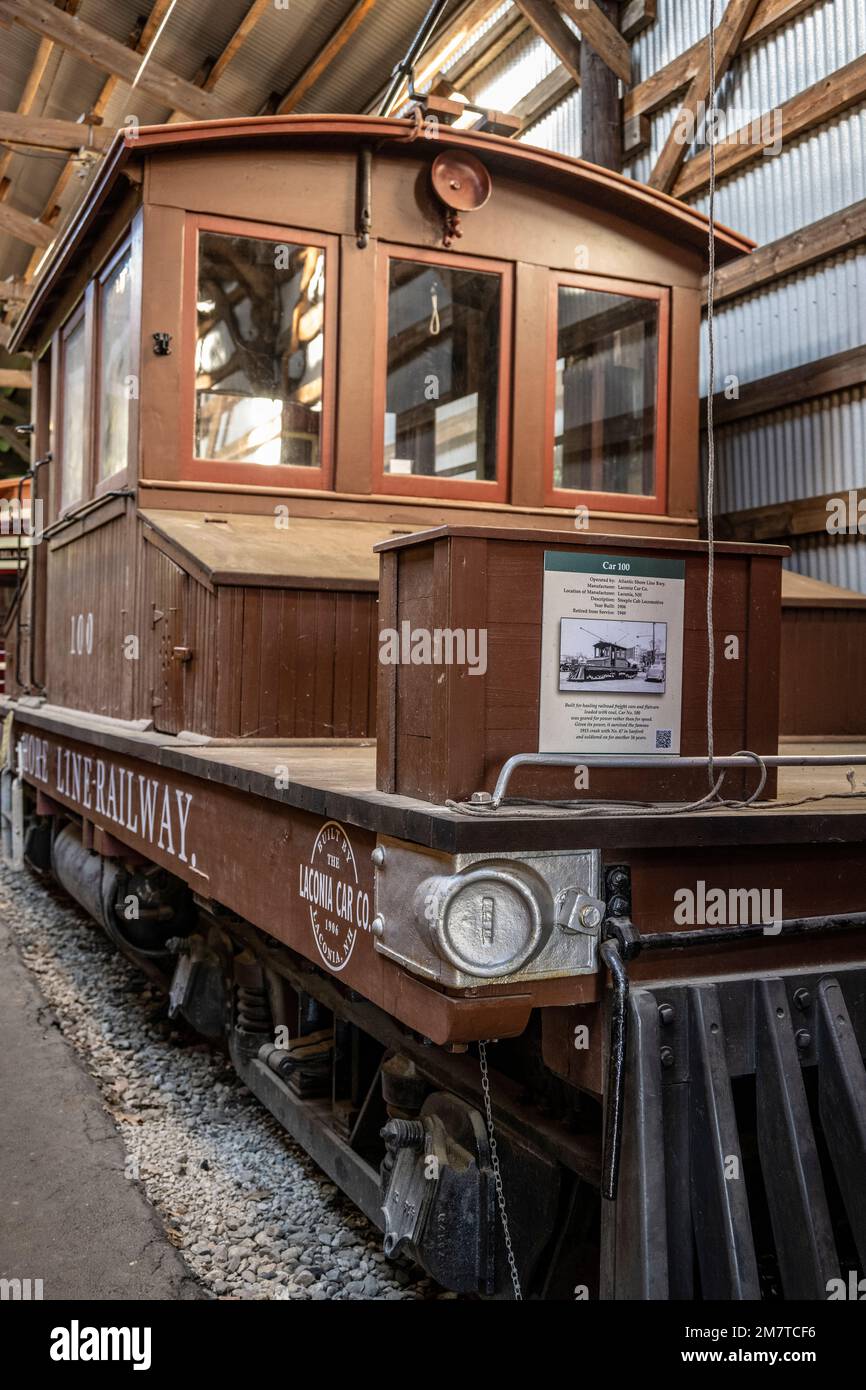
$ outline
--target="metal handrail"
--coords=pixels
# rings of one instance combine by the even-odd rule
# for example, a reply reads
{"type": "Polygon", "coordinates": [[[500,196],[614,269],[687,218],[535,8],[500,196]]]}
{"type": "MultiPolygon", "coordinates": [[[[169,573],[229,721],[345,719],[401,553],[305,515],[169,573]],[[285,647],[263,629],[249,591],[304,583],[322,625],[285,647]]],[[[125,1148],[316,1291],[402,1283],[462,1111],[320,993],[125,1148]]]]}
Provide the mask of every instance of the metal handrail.
{"type": "MultiPolygon", "coordinates": [[[[709,769],[709,760],[706,755],[690,756],[655,754],[557,754],[523,753],[510,756],[502,766],[489,804],[496,806],[503,801],[511,776],[522,766],[553,767],[622,768],[709,769]]],[[[784,767],[799,767],[866,766],[866,754],[836,755],[774,754],[748,755],[735,755],[713,756],[712,767],[721,770],[752,770],[761,765],[769,769],[784,767]]],[[[487,800],[486,793],[476,794],[478,800],[487,800]]]]}

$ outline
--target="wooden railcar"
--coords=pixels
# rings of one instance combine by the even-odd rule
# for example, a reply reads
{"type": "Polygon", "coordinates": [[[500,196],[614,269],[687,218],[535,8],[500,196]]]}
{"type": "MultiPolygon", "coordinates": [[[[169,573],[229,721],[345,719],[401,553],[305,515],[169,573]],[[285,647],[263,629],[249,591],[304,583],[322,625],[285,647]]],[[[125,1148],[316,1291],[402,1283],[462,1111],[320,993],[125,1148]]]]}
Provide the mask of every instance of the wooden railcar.
{"type": "MultiPolygon", "coordinates": [[[[53,874],[135,960],[170,984],[170,1009],[228,1048],[244,1080],[384,1231],[387,1254],[409,1253],[450,1288],[488,1295],[719,1298],[826,1296],[827,1281],[866,1256],[860,1177],[866,1104],[862,859],[866,819],[841,770],[768,772],[758,809],[697,805],[707,794],[707,546],[698,537],[699,331],[709,224],[693,209],[605,170],[491,135],[440,125],[420,111],[413,118],[271,117],[134,130],[112,150],[82,212],[63,237],[18,327],[15,345],[34,354],[34,494],[46,511],[10,634],[20,630],[5,730],[4,831],[7,855],[53,874]],[[599,767],[579,748],[573,766],[544,763],[545,577],[557,556],[561,570],[667,575],[679,589],[679,628],[643,707],[673,701],[679,757],[599,767]],[[514,770],[509,799],[494,794],[507,759],[537,755],[514,770]],[[510,1266],[496,1199],[500,1183],[516,1262],[510,1266]],[[488,1052],[491,1111],[475,1049],[493,1038],[488,1052]],[[727,908],[757,903],[762,915],[730,922],[727,908]]],[[[715,755],[775,754],[779,735],[780,547],[727,544],[715,548],[715,755]]],[[[737,765],[725,785],[732,802],[753,792],[757,776],[737,765]]],[[[748,241],[716,226],[718,261],[747,253],[748,241]]],[[[656,621],[642,649],[658,662],[656,621]]]]}

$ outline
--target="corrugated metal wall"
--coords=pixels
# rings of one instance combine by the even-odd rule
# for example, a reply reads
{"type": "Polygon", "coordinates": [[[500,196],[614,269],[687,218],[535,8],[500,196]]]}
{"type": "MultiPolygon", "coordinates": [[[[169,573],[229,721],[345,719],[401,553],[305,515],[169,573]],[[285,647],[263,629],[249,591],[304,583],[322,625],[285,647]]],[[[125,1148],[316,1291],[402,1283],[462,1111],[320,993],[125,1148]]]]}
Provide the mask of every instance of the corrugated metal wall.
{"type": "MultiPolygon", "coordinates": [[[[744,421],[718,431],[718,510],[736,510],[866,485],[866,386],[744,421]]],[[[861,345],[866,339],[866,248],[860,246],[759,291],[721,305],[717,312],[717,386],[730,373],[745,383],[861,345]]],[[[762,243],[778,239],[866,197],[866,103],[784,145],[778,155],[762,157],[717,185],[716,218],[762,243]]],[[[720,87],[719,106],[745,113],[745,120],[773,109],[866,52],[866,0],[822,0],[738,56],[720,87]]],[[[707,35],[708,0],[658,0],[657,19],[633,43],[634,81],[643,81],[707,35]]],[[[501,55],[480,80],[475,99],[502,107],[512,106],[551,70],[552,56],[539,39],[528,35],[501,55]]],[[[823,535],[798,546],[791,568],[866,592],[866,539],[850,546],[823,535]]],[[[580,92],[574,91],[521,137],[530,143],[577,156],[580,152],[580,92]]],[[[625,173],[645,182],[680,109],[681,97],[651,117],[652,145],[626,166],[625,173]]],[[[707,389],[706,335],[704,331],[701,390],[707,389]]],[[[706,194],[689,200],[706,212],[706,194]]],[[[718,0],[715,13],[721,19],[726,0],[718,0]]]]}

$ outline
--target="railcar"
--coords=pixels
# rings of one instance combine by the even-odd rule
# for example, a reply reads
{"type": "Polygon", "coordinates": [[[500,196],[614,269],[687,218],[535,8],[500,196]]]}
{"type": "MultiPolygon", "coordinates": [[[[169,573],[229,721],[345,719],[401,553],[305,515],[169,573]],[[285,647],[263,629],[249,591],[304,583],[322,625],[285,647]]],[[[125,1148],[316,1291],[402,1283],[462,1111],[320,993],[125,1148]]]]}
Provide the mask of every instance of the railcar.
{"type": "Polygon", "coordinates": [[[429,107],[405,119],[346,116],[267,117],[133,129],[111,149],[82,209],[61,239],[16,329],[14,348],[33,354],[33,500],[42,513],[10,620],[2,808],[6,858],[55,877],[129,955],[168,988],[171,1011],[228,1049],[243,1080],[382,1231],[386,1254],[414,1258],[448,1289],[500,1298],[827,1298],[829,1282],[866,1263],[862,1170],[866,1155],[864,817],[854,753],[818,763],[793,744],[778,767],[782,548],[729,542],[714,546],[715,681],[709,683],[708,544],[699,536],[699,330],[710,237],[718,264],[750,252],[750,242],[671,198],[589,164],[435,118],[429,107]],[[605,601],[613,574],[627,603],[643,595],[658,689],[627,695],[561,692],[555,601],[625,622],[605,601]],[[667,604],[668,646],[660,662],[654,592],[667,604]],[[707,799],[710,751],[726,798],[707,799]]]}

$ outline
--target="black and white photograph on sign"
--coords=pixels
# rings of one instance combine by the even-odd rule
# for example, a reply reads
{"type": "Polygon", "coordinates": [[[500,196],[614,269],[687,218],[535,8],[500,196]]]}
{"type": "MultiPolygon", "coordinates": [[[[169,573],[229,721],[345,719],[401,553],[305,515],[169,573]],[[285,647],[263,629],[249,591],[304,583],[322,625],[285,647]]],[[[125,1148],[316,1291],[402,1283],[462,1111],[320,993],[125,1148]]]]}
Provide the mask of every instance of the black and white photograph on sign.
{"type": "Polygon", "coordinates": [[[560,628],[559,690],[564,692],[578,690],[587,694],[591,688],[599,693],[623,693],[664,694],[666,677],[667,624],[663,622],[640,622],[616,620],[594,621],[590,627],[578,618],[562,618],[560,628]]]}

